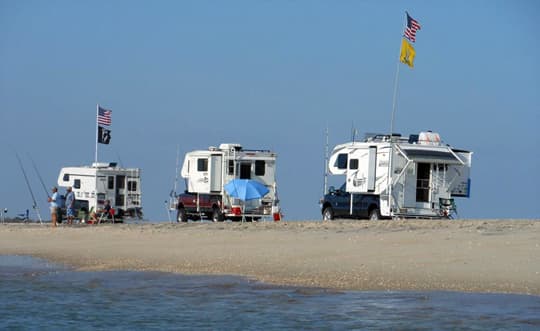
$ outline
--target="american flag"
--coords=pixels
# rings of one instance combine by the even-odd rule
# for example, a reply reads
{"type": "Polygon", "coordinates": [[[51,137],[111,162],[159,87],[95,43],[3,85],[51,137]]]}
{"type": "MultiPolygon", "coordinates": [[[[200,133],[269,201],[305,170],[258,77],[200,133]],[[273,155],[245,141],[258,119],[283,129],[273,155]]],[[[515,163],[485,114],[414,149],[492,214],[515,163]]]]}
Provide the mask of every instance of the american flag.
{"type": "Polygon", "coordinates": [[[98,106],[98,111],[97,120],[98,124],[109,126],[111,125],[112,121],[111,116],[113,111],[105,109],[98,106]]]}
{"type": "Polygon", "coordinates": [[[416,38],[416,31],[421,29],[421,27],[418,21],[414,19],[407,13],[407,26],[404,33],[405,37],[411,41],[411,42],[415,42],[416,38]]]}

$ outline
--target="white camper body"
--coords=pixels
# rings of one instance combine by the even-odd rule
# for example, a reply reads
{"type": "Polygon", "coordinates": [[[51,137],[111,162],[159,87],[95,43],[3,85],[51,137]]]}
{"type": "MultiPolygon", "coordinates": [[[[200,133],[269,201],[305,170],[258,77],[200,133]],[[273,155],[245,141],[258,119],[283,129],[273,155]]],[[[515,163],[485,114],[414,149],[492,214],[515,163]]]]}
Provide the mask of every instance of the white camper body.
{"type": "Polygon", "coordinates": [[[126,216],[135,217],[142,217],[141,196],[141,170],[138,168],[120,168],[114,163],[93,163],[92,166],[69,167],[65,167],[61,169],[57,182],[60,187],[67,187],[71,186],[75,195],[77,205],[81,208],[85,208],[88,212],[92,207],[96,210],[102,209],[106,200],[110,201],[111,206],[115,211],[117,217],[121,218],[126,216]]]}
{"type": "Polygon", "coordinates": [[[328,169],[330,174],[346,176],[346,191],[350,193],[376,195],[380,197],[380,212],[382,217],[418,217],[435,218],[448,216],[449,209],[454,208],[453,197],[469,197],[470,189],[470,171],[473,152],[455,149],[442,143],[438,133],[424,132],[404,138],[398,135],[373,135],[360,142],[352,142],[339,145],[334,148],[329,159],[328,169]]]}
{"type": "Polygon", "coordinates": [[[221,144],[218,148],[210,146],[208,150],[199,150],[188,152],[185,156],[180,175],[186,180],[186,191],[191,194],[203,195],[207,194],[221,196],[223,212],[226,216],[231,214],[232,206],[244,205],[246,207],[259,210],[262,216],[271,215],[273,205],[275,210],[277,205],[276,186],[276,153],[268,150],[244,150],[240,144],[221,144]],[[242,202],[229,196],[223,187],[233,179],[249,179],[257,181],[269,188],[269,192],[261,200],[242,202]]]}

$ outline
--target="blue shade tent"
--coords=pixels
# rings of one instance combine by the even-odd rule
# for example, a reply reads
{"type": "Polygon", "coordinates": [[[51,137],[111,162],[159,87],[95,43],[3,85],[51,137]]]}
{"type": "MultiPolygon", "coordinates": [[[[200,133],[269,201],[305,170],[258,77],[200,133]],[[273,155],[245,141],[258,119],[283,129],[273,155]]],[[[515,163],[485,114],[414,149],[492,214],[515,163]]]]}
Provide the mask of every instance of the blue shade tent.
{"type": "Polygon", "coordinates": [[[258,199],[263,197],[269,193],[269,189],[261,183],[257,181],[253,180],[245,179],[233,179],[223,187],[231,197],[237,198],[243,201],[258,199]]]}

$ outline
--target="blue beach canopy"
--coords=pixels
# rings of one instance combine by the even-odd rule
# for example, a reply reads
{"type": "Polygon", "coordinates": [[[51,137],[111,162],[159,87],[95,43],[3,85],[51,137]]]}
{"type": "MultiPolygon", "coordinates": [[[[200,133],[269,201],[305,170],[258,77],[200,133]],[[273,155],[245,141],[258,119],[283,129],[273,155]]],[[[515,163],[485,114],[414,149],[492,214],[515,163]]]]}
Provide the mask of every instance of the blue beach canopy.
{"type": "Polygon", "coordinates": [[[269,189],[261,183],[257,181],[253,180],[245,179],[233,179],[223,187],[231,197],[237,198],[243,201],[258,199],[264,196],[269,193],[269,189]]]}

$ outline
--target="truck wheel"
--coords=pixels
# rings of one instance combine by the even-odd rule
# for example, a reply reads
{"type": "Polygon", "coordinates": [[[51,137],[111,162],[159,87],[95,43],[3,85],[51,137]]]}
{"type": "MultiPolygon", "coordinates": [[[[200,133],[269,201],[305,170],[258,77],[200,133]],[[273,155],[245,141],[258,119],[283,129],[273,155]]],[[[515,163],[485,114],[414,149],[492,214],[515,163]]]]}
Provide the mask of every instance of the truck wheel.
{"type": "Polygon", "coordinates": [[[218,209],[220,208],[214,208],[213,210],[212,217],[212,221],[215,222],[222,222],[224,221],[224,217],[223,213],[218,209]]]}
{"type": "Polygon", "coordinates": [[[380,210],[377,208],[375,208],[371,210],[369,214],[369,220],[379,220],[381,219],[380,210]]]}
{"type": "Polygon", "coordinates": [[[187,222],[188,220],[186,210],[183,208],[179,208],[177,214],[177,222],[187,222]]]}
{"type": "Polygon", "coordinates": [[[334,213],[332,208],[330,207],[326,207],[323,211],[323,220],[325,221],[329,221],[334,219],[334,213]]]}

